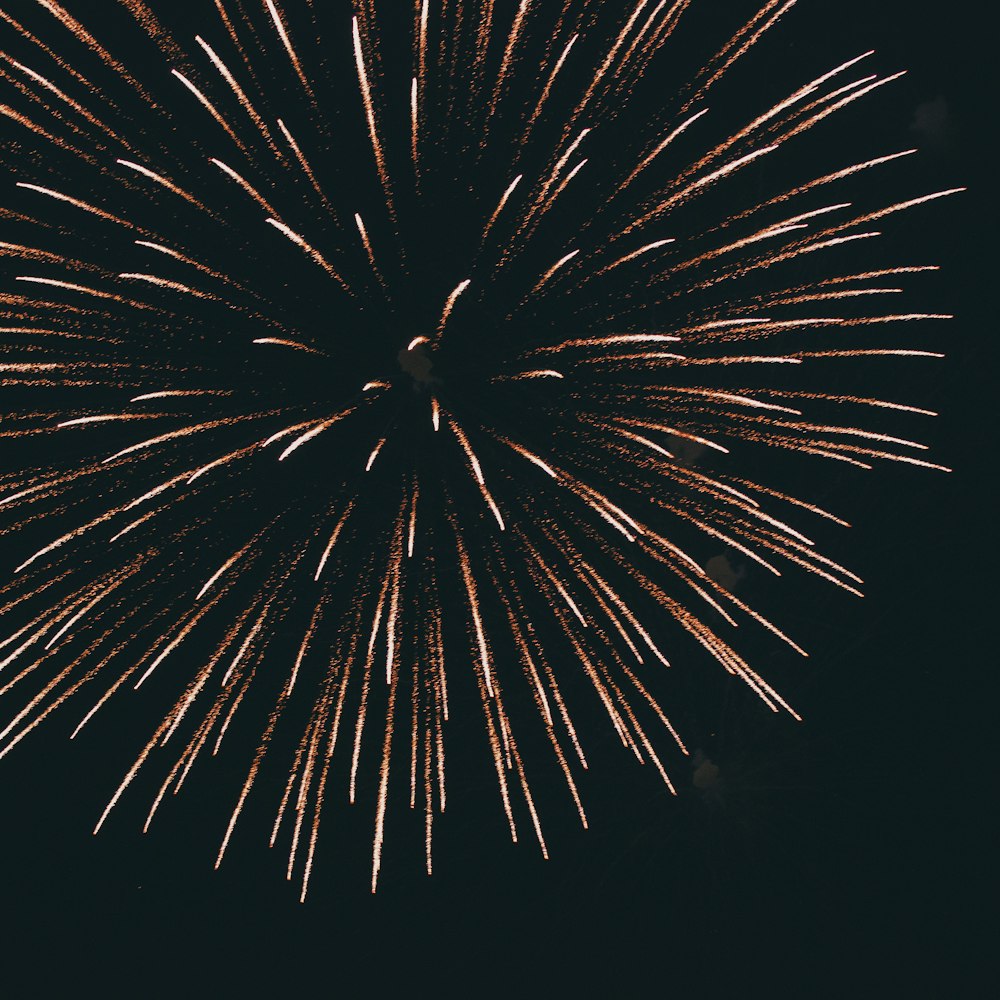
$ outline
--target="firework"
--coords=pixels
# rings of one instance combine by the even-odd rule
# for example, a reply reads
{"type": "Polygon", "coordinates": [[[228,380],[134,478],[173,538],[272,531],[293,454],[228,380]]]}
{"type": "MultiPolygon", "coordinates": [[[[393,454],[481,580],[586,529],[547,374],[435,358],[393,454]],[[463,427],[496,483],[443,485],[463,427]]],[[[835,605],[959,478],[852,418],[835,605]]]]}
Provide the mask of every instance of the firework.
{"type": "Polygon", "coordinates": [[[740,624],[805,651],[703,568],[720,546],[776,575],[799,570],[859,596],[859,577],[819,551],[803,518],[845,524],[809,497],[757,481],[754,471],[818,459],[868,470],[885,461],[941,470],[921,444],[883,429],[885,417],[930,411],[875,396],[831,368],[940,356],[893,333],[947,317],[877,306],[930,266],[876,259],[881,225],[952,190],[855,206],[843,190],[914,151],[835,161],[767,191],[762,166],[793,155],[816,127],[900,76],[866,72],[872,53],[849,59],[740,116],[708,106],[796,0],[770,0],[717,32],[700,66],[667,90],[668,69],[701,5],[685,0],[495,4],[494,0],[417,0],[413,3],[205,0],[178,13],[172,4],[125,0],[89,27],[56,0],[39,0],[18,19],[0,11],[0,64],[7,171],[3,207],[3,437],[12,471],[0,479],[5,552],[14,554],[1,594],[0,695],[17,704],[0,736],[0,758],[57,709],[79,712],[74,737],[121,701],[160,705],[158,720],[100,815],[97,830],[140,774],[158,775],[145,827],[204,757],[246,749],[246,776],[221,839],[219,864],[265,767],[284,775],[269,842],[288,844],[287,872],[306,894],[331,798],[374,805],[371,889],[380,877],[389,805],[422,811],[424,864],[432,872],[434,823],[446,807],[447,721],[477,714],[512,840],[526,827],[548,857],[540,804],[528,780],[542,743],[564,778],[568,803],[588,825],[577,777],[588,766],[581,715],[603,714],[627,754],[652,767],[672,793],[668,755],[688,753],[669,713],[667,675],[679,663],[713,661],[749,686],[772,712],[796,712],[735,648],[740,624]]]}

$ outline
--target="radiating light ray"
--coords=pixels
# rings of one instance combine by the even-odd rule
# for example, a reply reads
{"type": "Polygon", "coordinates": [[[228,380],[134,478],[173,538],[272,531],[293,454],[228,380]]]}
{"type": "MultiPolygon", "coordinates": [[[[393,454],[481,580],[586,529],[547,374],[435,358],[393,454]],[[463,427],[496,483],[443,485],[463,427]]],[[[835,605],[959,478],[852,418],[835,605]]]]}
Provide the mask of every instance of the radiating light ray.
{"type": "Polygon", "coordinates": [[[417,77],[413,77],[411,83],[411,154],[417,178],[419,184],[420,168],[420,157],[419,153],[420,141],[420,113],[419,90],[419,81],[417,77]]]}
{"type": "Polygon", "coordinates": [[[500,68],[489,103],[489,110],[491,116],[496,114],[499,102],[510,73],[513,59],[513,55],[524,26],[526,16],[531,0],[520,0],[504,49],[500,68]]]}
{"type": "Polygon", "coordinates": [[[557,272],[579,254],[580,250],[574,250],[564,256],[545,272],[532,290],[532,294],[537,294],[541,289],[545,285],[550,281],[557,272]]]}
{"type": "Polygon", "coordinates": [[[230,277],[178,251],[150,241],[136,240],[135,244],[155,251],[191,266],[217,280],[237,288],[241,291],[247,291],[230,277]]]}
{"type": "Polygon", "coordinates": [[[298,77],[304,89],[312,101],[315,100],[312,90],[290,38],[280,13],[272,0],[264,0],[273,23],[298,77]]]}
{"type": "Polygon", "coordinates": [[[114,223],[129,228],[134,228],[132,223],[84,201],[46,187],[25,182],[17,182],[17,187],[36,192],[73,206],[86,212],[114,223]]]}
{"type": "Polygon", "coordinates": [[[541,113],[551,94],[556,81],[556,78],[566,62],[572,49],[579,38],[579,33],[572,36],[553,68],[545,84],[538,102],[527,123],[521,139],[522,149],[527,142],[541,113]]]}
{"type": "Polygon", "coordinates": [[[288,347],[297,350],[318,355],[323,355],[323,352],[299,342],[281,338],[268,337],[255,339],[251,342],[258,345],[268,345],[288,347]]]}
{"type": "Polygon", "coordinates": [[[709,113],[709,109],[705,108],[688,118],[669,133],[633,170],[619,187],[615,195],[620,194],[632,184],[640,174],[644,172],[667,148],[700,118],[709,113]]]}
{"type": "Polygon", "coordinates": [[[321,558],[314,577],[314,581],[318,581],[322,575],[326,565],[343,529],[346,522],[354,510],[354,502],[351,501],[336,526],[329,540],[321,558]]]}
{"type": "Polygon", "coordinates": [[[738,171],[762,157],[774,152],[779,146],[770,145],[755,150],[735,159],[693,182],[669,197],[647,213],[634,220],[620,235],[626,235],[637,228],[662,215],[691,197],[726,177],[738,171]]]}
{"type": "Polygon", "coordinates": [[[279,457],[279,462],[284,461],[299,449],[323,433],[350,414],[354,412],[354,408],[350,408],[329,419],[316,424],[303,434],[295,438],[295,440],[283,450],[279,457]]]}
{"type": "Polygon", "coordinates": [[[466,279],[459,284],[447,298],[440,320],[438,324],[436,336],[439,340],[443,333],[450,317],[460,296],[467,290],[471,283],[471,279],[466,279]]]}
{"type": "Polygon", "coordinates": [[[119,158],[116,162],[152,180],[196,207],[207,212],[207,207],[193,196],[169,179],[139,164],[119,158]]]}
{"type": "Polygon", "coordinates": [[[213,157],[209,161],[234,181],[270,216],[277,216],[278,214],[256,188],[252,185],[239,173],[223,161],[213,157]]]}
{"type": "Polygon", "coordinates": [[[515,380],[542,378],[553,378],[561,380],[566,379],[563,374],[553,369],[540,369],[536,370],[526,371],[510,377],[515,380]]]}
{"type": "Polygon", "coordinates": [[[31,68],[26,66],[4,53],[0,53],[0,56],[31,79],[53,94],[109,137],[117,142],[122,142],[121,138],[104,123],[78,102],[69,96],[49,80],[31,68]]]}
{"type": "Polygon", "coordinates": [[[523,175],[517,175],[505,191],[487,223],[483,233],[482,240],[485,241],[496,221],[499,217],[514,191],[523,179],[523,175]]]}
{"type": "Polygon", "coordinates": [[[195,39],[198,44],[209,57],[214,66],[230,87],[239,102],[271,148],[277,153],[273,140],[265,123],[252,104],[244,91],[227,66],[207,42],[196,34],[195,39]]]}
{"type": "Polygon", "coordinates": [[[326,195],[321,187],[309,162],[293,136],[284,123],[282,119],[278,118],[277,123],[283,135],[295,154],[299,163],[314,189],[320,197],[328,211],[332,211],[326,195]]]}
{"type": "Polygon", "coordinates": [[[768,0],[753,18],[742,27],[708,65],[704,72],[706,78],[681,110],[682,115],[698,100],[702,98],[751,47],[789,10],[795,5],[796,0],[768,0]]]}
{"type": "Polygon", "coordinates": [[[376,120],[375,107],[367,72],[358,19],[356,16],[353,20],[353,43],[356,67],[369,130],[369,134],[379,176],[386,200],[386,206],[391,217],[395,220],[395,211],[393,197],[385,158],[376,120]]]}
{"type": "Polygon", "coordinates": [[[134,272],[125,272],[118,275],[120,279],[143,282],[171,290],[203,298],[217,298],[211,294],[200,291],[182,283],[158,276],[134,272]]]}
{"type": "Polygon", "coordinates": [[[374,274],[382,287],[387,288],[386,283],[378,267],[368,233],[360,214],[355,213],[355,221],[374,274]]]}
{"type": "Polygon", "coordinates": [[[374,465],[381,451],[385,444],[385,439],[380,440],[371,453],[367,461],[365,468],[365,472],[370,472],[374,465]]]}
{"type": "Polygon", "coordinates": [[[29,117],[6,104],[0,104],[0,116],[17,123],[54,146],[67,151],[91,163],[97,163],[94,158],[83,152],[62,138],[51,133],[39,125],[29,117]]]}
{"type": "Polygon", "coordinates": [[[196,98],[209,113],[216,122],[226,133],[244,155],[248,155],[246,148],[230,125],[197,86],[175,68],[172,73],[196,98]]]}
{"type": "Polygon", "coordinates": [[[298,246],[332,277],[345,291],[350,291],[348,285],[326,260],[321,253],[309,244],[304,238],[278,219],[272,218],[266,218],[266,223],[272,226],[284,235],[292,242],[298,246]]]}

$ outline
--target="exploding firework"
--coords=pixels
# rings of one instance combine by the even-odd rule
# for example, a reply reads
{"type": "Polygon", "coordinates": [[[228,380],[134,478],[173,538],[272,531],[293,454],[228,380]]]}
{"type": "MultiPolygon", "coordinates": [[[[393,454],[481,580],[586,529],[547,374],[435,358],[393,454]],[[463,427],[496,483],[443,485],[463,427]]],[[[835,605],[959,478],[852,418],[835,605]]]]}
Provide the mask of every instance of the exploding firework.
{"type": "Polygon", "coordinates": [[[718,114],[708,104],[796,1],[770,0],[724,27],[696,65],[683,67],[705,31],[683,35],[702,7],[691,0],[632,0],[625,4],[418,0],[413,3],[205,0],[187,5],[120,0],[89,26],[56,0],[25,1],[0,17],[4,133],[10,182],[4,189],[3,441],[10,459],[0,495],[6,552],[16,553],[0,595],[2,696],[19,700],[0,736],[1,758],[58,708],[78,711],[74,737],[120,700],[155,698],[161,715],[99,817],[98,829],[140,774],[157,773],[146,825],[202,759],[246,745],[246,776],[220,840],[219,864],[264,768],[283,774],[269,842],[289,844],[287,874],[309,887],[324,807],[344,796],[373,804],[372,890],[378,882],[389,802],[421,812],[426,870],[431,873],[433,828],[446,804],[447,720],[476,715],[512,840],[526,827],[547,857],[540,807],[528,779],[542,743],[564,778],[567,804],[588,824],[579,784],[592,709],[606,718],[627,754],[652,767],[672,792],[669,755],[688,754],[664,696],[670,661],[715,661],[775,711],[795,712],[733,645],[739,624],[805,652],[704,566],[721,548],[774,575],[801,570],[855,595],[862,581],[815,546],[807,519],[845,524],[808,497],[778,487],[786,463],[823,460],[868,470],[886,461],[939,470],[919,443],[888,432],[880,420],[930,411],[856,390],[842,370],[938,354],[895,344],[894,328],[947,317],[880,307],[926,266],[877,260],[877,236],[890,218],[952,191],[853,205],[843,191],[914,151],[835,161],[775,186],[760,170],[811,140],[813,129],[899,77],[869,72],[866,52],[773,96],[718,114]]]}

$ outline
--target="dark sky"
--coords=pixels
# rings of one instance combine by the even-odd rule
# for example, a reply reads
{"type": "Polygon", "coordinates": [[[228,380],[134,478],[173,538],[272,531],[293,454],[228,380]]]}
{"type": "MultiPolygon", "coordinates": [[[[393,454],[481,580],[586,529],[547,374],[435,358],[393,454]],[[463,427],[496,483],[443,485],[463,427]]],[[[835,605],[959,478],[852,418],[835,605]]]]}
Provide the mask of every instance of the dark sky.
{"type": "MultiPolygon", "coordinates": [[[[984,53],[982,7],[967,0],[932,4],[916,0],[806,0],[779,32],[794,66],[824,67],[873,46],[881,67],[911,70],[858,126],[867,135],[884,132],[886,150],[917,143],[925,150],[907,180],[922,189],[968,184],[970,192],[899,229],[946,268],[932,288],[933,307],[959,317],[937,333],[948,358],[905,384],[911,398],[943,414],[924,435],[953,475],[890,468],[829,484],[829,499],[855,526],[845,550],[867,585],[863,602],[815,589],[783,619],[814,651],[807,668],[783,688],[806,718],[802,725],[769,714],[742,690],[721,683],[692,694],[695,761],[676,775],[681,795],[671,800],[644,770],[621,765],[590,774],[583,788],[593,828],[584,834],[566,816],[551,823],[552,860],[543,864],[531,844],[511,847],[493,803],[464,805],[458,785],[453,816],[440,826],[435,877],[428,881],[400,845],[374,899],[366,892],[367,823],[330,809],[346,833],[323,861],[346,876],[321,882],[305,907],[283,880],[283,862],[246,837],[219,873],[211,871],[216,837],[199,823],[231,798],[231,781],[188,789],[173,819],[144,839],[130,822],[114,822],[96,839],[89,832],[120,765],[107,744],[69,753],[61,730],[44,731],[0,764],[3,923],[0,977],[19,969],[18,997],[67,997],[76,985],[113,997],[298,995],[479,994],[503,986],[514,994],[657,996],[721,995],[724,986],[748,996],[971,996],[992,942],[987,886],[993,867],[987,804],[996,795],[983,713],[996,660],[992,628],[998,567],[990,480],[996,452],[986,438],[993,414],[991,289],[995,286],[995,53],[984,53]]],[[[777,71],[770,58],[756,69],[765,85],[777,71]]]]}

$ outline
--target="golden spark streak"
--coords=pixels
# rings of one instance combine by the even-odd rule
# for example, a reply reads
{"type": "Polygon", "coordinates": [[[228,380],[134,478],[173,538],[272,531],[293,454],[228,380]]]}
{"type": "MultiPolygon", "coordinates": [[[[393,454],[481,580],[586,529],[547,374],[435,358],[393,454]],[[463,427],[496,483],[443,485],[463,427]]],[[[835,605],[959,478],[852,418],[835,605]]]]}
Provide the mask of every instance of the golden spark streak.
{"type": "Polygon", "coordinates": [[[489,105],[490,116],[495,116],[501,94],[509,74],[514,50],[521,33],[530,0],[521,0],[504,50],[500,68],[489,105]]]}
{"type": "Polygon", "coordinates": [[[506,525],[501,513],[492,495],[486,485],[480,463],[467,438],[461,427],[453,421],[448,421],[454,433],[459,441],[471,465],[474,477],[478,484],[483,497],[502,531],[506,531],[506,525]]]}
{"type": "Polygon", "coordinates": [[[354,16],[352,31],[356,66],[366,114],[373,151],[389,214],[395,221],[395,211],[385,158],[378,132],[374,105],[367,73],[361,39],[358,18],[354,16]]]}
{"type": "Polygon", "coordinates": [[[373,862],[371,884],[372,894],[376,892],[382,860],[382,848],[384,840],[384,821],[387,799],[391,754],[391,748],[394,725],[394,717],[398,672],[393,670],[387,713],[380,774],[376,823],[373,847],[373,862]]]}
{"type": "Polygon", "coordinates": [[[649,33],[658,16],[666,5],[669,0],[661,0],[651,13],[635,36],[629,48],[615,72],[614,76],[619,77],[629,64],[636,51],[649,33]]]}
{"type": "Polygon", "coordinates": [[[374,274],[384,289],[386,286],[385,281],[377,265],[375,257],[369,237],[362,218],[360,214],[355,213],[355,221],[374,274]]]}
{"type": "Polygon", "coordinates": [[[577,256],[581,252],[578,250],[574,250],[562,258],[545,273],[534,287],[531,294],[537,294],[546,283],[566,264],[577,256]]]}
{"type": "Polygon", "coordinates": [[[225,573],[249,550],[250,546],[248,545],[238,551],[225,562],[205,583],[196,596],[196,600],[200,600],[225,573]]]}
{"type": "Polygon", "coordinates": [[[252,445],[249,447],[240,449],[202,466],[193,473],[187,480],[188,486],[204,475],[217,468],[230,463],[235,460],[246,456],[253,452],[258,445],[252,445]]]}
{"type": "Polygon", "coordinates": [[[314,581],[318,581],[322,574],[332,552],[342,532],[343,528],[354,509],[354,501],[351,501],[348,505],[333,532],[324,551],[318,566],[314,577],[314,581]]]}
{"type": "Polygon", "coordinates": [[[115,141],[125,144],[122,139],[105,124],[97,118],[83,106],[71,98],[41,74],[20,63],[4,53],[0,53],[14,66],[55,95],[61,100],[72,108],[89,122],[94,125],[115,141]]]}
{"type": "Polygon", "coordinates": [[[472,449],[465,434],[460,426],[452,420],[449,420],[449,425],[459,441],[471,464],[476,480],[480,485],[484,485],[485,482],[479,461],[472,449]]]}
{"type": "Polygon", "coordinates": [[[348,285],[326,260],[320,252],[313,247],[300,235],[291,229],[284,223],[275,218],[267,218],[266,222],[285,235],[289,240],[297,245],[332,277],[346,291],[350,291],[348,285]]]}
{"type": "Polygon", "coordinates": [[[542,186],[532,208],[525,221],[525,225],[532,220],[545,203],[549,193],[560,177],[564,168],[582,143],[593,129],[588,127],[583,129],[562,156],[556,163],[547,179],[542,186]]]}
{"type": "Polygon", "coordinates": [[[195,40],[206,53],[217,70],[229,85],[241,105],[272,149],[276,151],[271,135],[266,125],[233,75],[225,64],[208,43],[203,40],[200,36],[196,35],[195,40]]]}
{"type": "Polygon", "coordinates": [[[419,485],[415,482],[413,487],[413,491],[410,516],[408,530],[407,550],[408,558],[412,558],[414,554],[415,542],[417,523],[417,510],[419,494],[419,485]]]}
{"type": "Polygon", "coordinates": [[[387,440],[383,438],[377,444],[371,453],[367,461],[365,469],[366,472],[370,472],[387,440]]]}
{"type": "Polygon", "coordinates": [[[239,173],[222,161],[213,157],[209,161],[225,173],[250,195],[270,216],[278,216],[277,212],[257,190],[244,178],[239,173]]]}
{"type": "Polygon", "coordinates": [[[701,117],[708,114],[709,108],[704,108],[680,124],[644,159],[638,165],[615,192],[616,196],[626,189],[675,139],[682,135],[701,117]]]}
{"type": "Polygon", "coordinates": [[[538,211],[536,217],[536,221],[548,212],[559,197],[572,181],[588,162],[588,159],[584,159],[575,167],[571,171],[538,211]]]}
{"type": "Polygon", "coordinates": [[[94,836],[98,833],[106,821],[108,816],[121,797],[124,792],[134,779],[143,764],[164,733],[169,727],[171,719],[167,718],[160,725],[116,790],[99,819],[93,831],[94,836]]]}
{"type": "Polygon", "coordinates": [[[265,0],[266,4],[282,43],[291,61],[297,75],[307,94],[312,95],[312,90],[302,68],[300,61],[295,51],[280,14],[272,0],[265,0]]]}
{"type": "Polygon", "coordinates": [[[96,165],[96,161],[91,157],[64,140],[50,133],[26,116],[7,105],[0,103],[0,115],[16,122],[57,147],[68,151],[90,163],[96,165]]]}
{"type": "MultiPolygon", "coordinates": [[[[81,42],[98,55],[100,59],[128,82],[147,102],[152,103],[147,93],[135,79],[130,75],[122,64],[113,58],[109,52],[97,42],[95,38],[55,0],[36,0],[40,5],[54,16],[81,42]]],[[[63,62],[57,58],[56,61],[62,66],[63,62]]],[[[74,76],[83,79],[74,72],[74,76]]]]}
{"type": "MultiPolygon", "coordinates": [[[[266,602],[256,622],[248,633],[229,666],[222,680],[222,684],[224,687],[229,683],[237,669],[248,653],[254,641],[261,632],[266,622],[269,609],[274,597],[266,602]]],[[[219,739],[221,743],[222,734],[220,734],[219,739]]],[[[218,749],[218,743],[215,748],[218,749]]]]}
{"type": "Polygon", "coordinates": [[[649,439],[626,431],[620,431],[618,432],[627,438],[635,441],[668,458],[672,458],[676,457],[672,453],[649,439]]]}
{"type": "Polygon", "coordinates": [[[282,346],[318,355],[324,355],[324,352],[308,346],[299,342],[280,338],[257,338],[251,342],[257,345],[265,345],[282,346]]]}
{"type": "Polygon", "coordinates": [[[538,354],[545,353],[556,353],[573,348],[605,347],[614,345],[670,343],[675,343],[683,340],[679,336],[659,334],[626,334],[603,337],[580,338],[568,340],[554,346],[537,348],[532,353],[538,354]]]}
{"type": "MultiPolygon", "coordinates": [[[[680,179],[684,180],[693,172],[704,167],[768,123],[778,119],[778,123],[771,126],[772,133],[788,122],[786,118],[782,118],[783,114],[803,99],[815,93],[821,85],[872,54],[870,51],[845,62],[802,87],[717,146],[707,154],[693,167],[684,172],[680,179]]],[[[829,95],[804,109],[807,113],[818,104],[828,100],[841,91],[835,91],[833,95],[829,95]]],[[[787,133],[777,141],[785,141],[792,133],[787,133]]],[[[847,89],[851,89],[858,84],[850,84],[847,89]]]]}
{"type": "Polygon", "coordinates": [[[736,159],[715,170],[687,186],[665,200],[644,215],[637,218],[620,235],[624,235],[666,212],[676,205],[685,201],[696,193],[744,167],[758,159],[773,152],[778,148],[777,143],[754,150],[736,159]]]}
{"type": "Polygon", "coordinates": [[[385,607],[386,598],[391,580],[387,573],[383,581],[369,638],[362,687],[361,703],[357,712],[349,787],[349,800],[353,805],[356,795],[356,778],[359,765],[363,733],[367,716],[367,701],[370,689],[371,675],[374,662],[374,651],[385,607]]]}
{"type": "Polygon", "coordinates": [[[573,114],[574,120],[578,117],[591,101],[600,83],[614,62],[625,41],[649,0],[639,0],[628,21],[618,35],[613,45],[573,114]]]}
{"type": "Polygon", "coordinates": [[[207,212],[208,210],[201,202],[167,178],[139,164],[119,158],[116,163],[127,167],[156,182],[195,206],[207,212]]]}
{"type": "Polygon", "coordinates": [[[495,695],[489,649],[485,634],[481,617],[477,590],[474,577],[468,556],[460,537],[456,537],[459,558],[468,599],[470,611],[472,615],[479,655],[479,661],[482,671],[482,677],[490,699],[495,695]]]}
{"type": "Polygon", "coordinates": [[[115,542],[147,522],[157,515],[161,510],[154,510],[142,516],[129,524],[123,529],[111,537],[110,542],[115,542]]]}
{"type": "Polygon", "coordinates": [[[178,632],[174,639],[169,642],[163,650],[155,659],[134,685],[134,689],[138,690],[152,674],[191,633],[198,624],[211,609],[213,605],[209,604],[195,614],[178,632]]]}
{"type": "Polygon", "coordinates": [[[284,136],[298,159],[299,163],[313,187],[329,210],[330,206],[325,194],[319,184],[310,164],[294,138],[280,117],[277,123],[284,136]]]}
{"type": "Polygon", "coordinates": [[[80,418],[76,418],[61,422],[56,425],[59,428],[104,422],[123,421],[146,419],[156,419],[161,418],[164,414],[114,414],[112,415],[97,415],[80,418]]]}
{"type": "Polygon", "coordinates": [[[421,0],[419,23],[419,38],[418,42],[419,48],[418,65],[419,79],[426,84],[427,76],[427,40],[428,30],[429,0],[421,0]]]}
{"type": "Polygon", "coordinates": [[[559,479],[558,474],[540,458],[521,446],[509,440],[502,439],[515,451],[530,462],[540,468],[553,479],[559,479]]]}
{"type": "Polygon", "coordinates": [[[194,84],[178,71],[174,69],[172,73],[199,101],[212,116],[237,146],[245,155],[249,155],[247,150],[232,128],[210,101],[194,84]]]}
{"type": "Polygon", "coordinates": [[[436,337],[440,338],[454,309],[458,299],[467,289],[471,283],[471,278],[461,282],[449,296],[446,302],[437,330],[436,337]]]}
{"type": "Polygon", "coordinates": [[[543,370],[533,370],[520,373],[511,377],[515,380],[541,378],[554,378],[562,380],[566,377],[558,371],[548,369],[543,370]]]}
{"type": "Polygon", "coordinates": [[[911,149],[855,164],[841,170],[823,176],[805,184],[791,189],[771,199],[756,206],[733,215],[724,225],[739,221],[761,210],[790,200],[818,187],[846,178],[860,172],[888,163],[915,153],[916,149],[911,149]]]}
{"type": "Polygon", "coordinates": [[[66,281],[30,276],[16,276],[15,280],[29,283],[40,284],[82,293],[103,299],[109,300],[141,308],[151,308],[147,305],[133,302],[114,293],[104,292],[94,288],[66,281]]]}
{"type": "Polygon", "coordinates": [[[598,271],[596,276],[602,275],[620,266],[630,262],[647,253],[665,246],[676,242],[675,239],[669,238],[656,241],[648,244],[622,257],[598,271]]]}
{"type": "MultiPolygon", "coordinates": [[[[113,582],[106,587],[100,590],[96,597],[86,604],[62,626],[59,631],[54,634],[45,645],[44,649],[48,650],[81,619],[119,586],[127,580],[130,574],[126,574],[121,578],[113,582]]],[[[6,731],[0,735],[0,741],[5,737],[6,731]]]]}
{"type": "Polygon", "coordinates": [[[323,433],[335,424],[355,411],[352,407],[325,421],[319,423],[304,434],[294,440],[279,456],[279,461],[284,461],[294,452],[323,433]]]}
{"type": "Polygon", "coordinates": [[[177,251],[157,243],[143,240],[135,240],[136,244],[163,254],[183,263],[194,267],[203,273],[232,286],[238,288],[242,291],[246,291],[231,278],[177,251]]]}
{"type": "Polygon", "coordinates": [[[253,785],[281,713],[287,695],[283,694],[279,703],[270,717],[267,728],[264,733],[259,744],[236,806],[232,814],[215,863],[216,870],[220,867],[237,821],[243,809],[246,800],[253,785]]]}
{"type": "Polygon", "coordinates": [[[658,431],[673,436],[679,437],[713,449],[724,454],[729,454],[729,450],[706,438],[684,431],[672,426],[637,420],[628,420],[629,425],[658,431]]]}
{"type": "Polygon", "coordinates": [[[397,651],[397,630],[399,623],[399,599],[401,568],[401,552],[399,548],[399,537],[397,529],[397,536],[393,546],[391,577],[392,577],[389,612],[387,618],[386,684],[390,684],[397,651]]]}
{"type": "Polygon", "coordinates": [[[84,201],[45,187],[25,182],[17,182],[17,187],[40,193],[71,205],[96,216],[129,228],[135,228],[133,224],[84,201]]]}
{"type": "Polygon", "coordinates": [[[411,84],[411,155],[418,178],[420,173],[419,154],[419,82],[417,77],[413,77],[411,84]]]}
{"type": "Polygon", "coordinates": [[[711,72],[709,78],[687,102],[681,113],[684,113],[712,87],[729,69],[744,54],[789,10],[795,5],[796,0],[788,0],[768,20],[764,19],[782,0],[768,0],[764,7],[745,25],[740,29],[706,68],[706,72],[711,72]],[[763,26],[753,31],[763,19],[763,26]],[[722,64],[712,72],[711,66],[722,64]]]}
{"type": "Polygon", "coordinates": [[[780,141],[784,141],[813,127],[826,118],[877,89],[894,82],[907,74],[903,71],[882,79],[876,79],[874,74],[846,86],[828,96],[825,101],[847,92],[847,96],[827,107],[823,110],[807,118],[797,126],[782,136],[780,141]]]}
{"type": "Polygon", "coordinates": [[[184,284],[160,277],[141,273],[128,272],[117,275],[122,279],[139,281],[202,298],[216,298],[208,293],[202,292],[184,284]]]}
{"type": "Polygon", "coordinates": [[[551,94],[557,76],[568,58],[569,54],[579,37],[578,33],[573,35],[563,51],[560,57],[549,76],[538,102],[527,124],[521,139],[521,145],[524,146],[539,117],[544,106],[551,94]]]}
{"type": "Polygon", "coordinates": [[[502,196],[498,205],[491,216],[483,232],[481,240],[484,241],[515,190],[523,178],[523,175],[518,175],[507,188],[502,196]]]}

